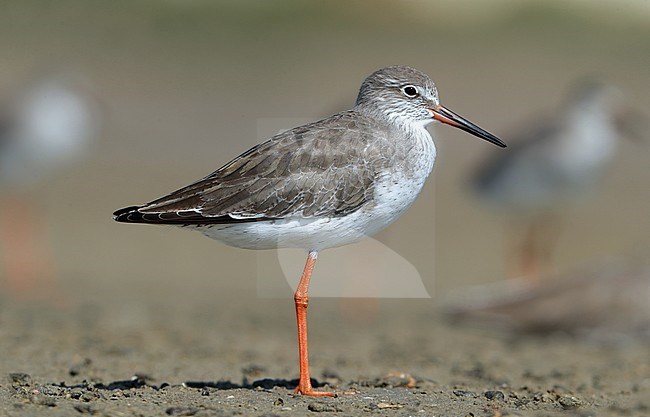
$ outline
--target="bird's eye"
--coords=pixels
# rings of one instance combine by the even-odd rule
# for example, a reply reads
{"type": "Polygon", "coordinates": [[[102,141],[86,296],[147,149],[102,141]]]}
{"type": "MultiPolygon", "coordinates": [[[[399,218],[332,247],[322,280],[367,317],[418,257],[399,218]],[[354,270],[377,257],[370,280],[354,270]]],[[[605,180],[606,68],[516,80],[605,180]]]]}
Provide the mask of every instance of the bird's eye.
{"type": "Polygon", "coordinates": [[[412,85],[409,85],[402,87],[402,91],[406,96],[410,98],[414,98],[418,96],[418,92],[416,88],[412,85]]]}

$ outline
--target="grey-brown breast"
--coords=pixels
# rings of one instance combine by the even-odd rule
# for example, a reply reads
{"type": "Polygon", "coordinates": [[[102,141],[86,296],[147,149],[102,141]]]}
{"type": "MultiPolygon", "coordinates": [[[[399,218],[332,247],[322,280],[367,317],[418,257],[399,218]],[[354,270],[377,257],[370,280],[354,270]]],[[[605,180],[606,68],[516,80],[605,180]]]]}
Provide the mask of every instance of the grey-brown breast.
{"type": "Polygon", "coordinates": [[[224,223],[278,219],[296,216],[307,218],[319,216],[341,216],[357,210],[365,204],[372,204],[375,181],[379,172],[391,159],[394,147],[387,138],[388,132],[381,129],[375,121],[353,111],[347,111],[323,120],[286,131],[252,148],[208,176],[192,184],[142,206],[129,208],[116,212],[116,221],[185,224],[224,223]]]}

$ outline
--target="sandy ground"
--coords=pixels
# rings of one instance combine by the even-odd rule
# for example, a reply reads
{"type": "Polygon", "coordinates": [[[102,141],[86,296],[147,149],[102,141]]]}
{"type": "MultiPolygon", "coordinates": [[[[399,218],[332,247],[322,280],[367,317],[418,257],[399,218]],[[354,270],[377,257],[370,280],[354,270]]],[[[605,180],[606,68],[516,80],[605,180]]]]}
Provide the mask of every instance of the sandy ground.
{"type": "MultiPolygon", "coordinates": [[[[438,416],[563,415],[649,416],[650,412],[650,358],[648,341],[632,337],[584,338],[561,333],[536,336],[447,323],[439,311],[450,291],[504,279],[504,213],[495,214],[475,202],[463,186],[477,161],[498,150],[450,129],[434,129],[439,155],[434,174],[416,203],[397,223],[376,238],[409,263],[421,278],[432,299],[312,299],[310,306],[310,348],[313,377],[326,388],[356,393],[322,400],[292,395],[298,370],[293,306],[289,287],[274,286],[272,295],[260,290],[269,282],[285,282],[275,256],[228,248],[195,234],[175,229],[118,225],[110,219],[114,209],[148,200],[205,175],[263,138],[269,120],[281,123],[324,116],[350,105],[364,76],[380,67],[396,63],[412,65],[433,75],[445,105],[499,135],[559,103],[564,86],[580,75],[598,73],[623,89],[635,105],[650,109],[647,78],[649,39],[647,13],[616,6],[606,14],[580,10],[584,3],[524,7],[439,9],[455,2],[410,3],[409,8],[396,8],[390,1],[379,7],[354,6],[323,8],[287,1],[282,7],[242,6],[234,2],[197,2],[186,8],[183,2],[84,2],[65,0],[53,5],[27,1],[5,2],[0,17],[0,89],[4,93],[42,67],[74,67],[93,83],[106,113],[104,133],[93,154],[28,191],[41,211],[42,230],[55,262],[54,280],[40,283],[40,291],[22,300],[3,290],[0,296],[0,416],[231,416],[317,415],[346,416],[438,416]]],[[[561,271],[613,257],[649,259],[650,250],[648,146],[626,141],[598,193],[567,212],[553,267],[561,271]]],[[[357,263],[367,275],[378,269],[371,259],[357,263]]],[[[319,262],[336,264],[339,255],[323,253],[319,262]]],[[[313,281],[328,279],[318,264],[313,281]]]]}
{"type": "Polygon", "coordinates": [[[632,340],[602,343],[559,334],[543,337],[510,335],[446,324],[434,312],[430,301],[383,301],[371,318],[357,322],[344,314],[339,300],[317,299],[311,303],[311,349],[313,377],[326,388],[356,393],[335,398],[313,399],[294,395],[297,361],[291,300],[247,300],[213,303],[210,296],[186,298],[182,291],[175,296],[117,303],[107,295],[105,302],[97,301],[70,309],[37,308],[1,303],[0,414],[12,416],[66,416],[82,414],[102,416],[213,416],[331,415],[424,416],[574,415],[643,416],[650,414],[650,361],[647,342],[632,340]]]}

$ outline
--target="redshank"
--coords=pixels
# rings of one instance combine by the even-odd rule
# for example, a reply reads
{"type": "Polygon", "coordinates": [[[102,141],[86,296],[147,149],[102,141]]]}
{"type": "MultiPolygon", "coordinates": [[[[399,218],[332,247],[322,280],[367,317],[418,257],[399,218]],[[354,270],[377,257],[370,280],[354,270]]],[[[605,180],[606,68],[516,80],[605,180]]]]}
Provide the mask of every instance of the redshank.
{"type": "Polygon", "coordinates": [[[324,249],[354,243],[385,228],[400,216],[415,200],[433,167],[436,153],[432,138],[424,126],[436,121],[456,127],[502,147],[507,146],[499,139],[439,104],[437,89],[432,80],[422,72],[406,66],[391,66],[376,71],[363,81],[354,108],[315,122],[283,132],[250,149],[206,177],[163,197],[143,205],[124,208],[113,213],[116,221],[132,223],[171,224],[195,229],[212,238],[232,246],[249,249],[268,249],[280,247],[302,248],[308,251],[307,261],[294,296],[298,330],[300,377],[296,393],[313,396],[331,396],[335,393],[315,391],[312,387],[308,362],[307,323],[308,289],[311,275],[319,252],[324,249]]]}
{"type": "Polygon", "coordinates": [[[546,117],[538,121],[537,126],[529,127],[519,134],[520,140],[513,139],[514,146],[506,154],[496,155],[477,170],[473,178],[474,188],[478,195],[501,210],[511,212],[509,219],[519,220],[526,225],[523,242],[518,250],[515,276],[526,277],[533,282],[537,281],[543,265],[549,261],[553,241],[557,238],[557,214],[566,204],[584,196],[598,185],[603,173],[614,157],[618,141],[622,134],[635,134],[635,124],[641,116],[631,109],[623,106],[622,93],[612,86],[592,80],[584,80],[571,89],[566,105],[555,117],[546,117]]]}

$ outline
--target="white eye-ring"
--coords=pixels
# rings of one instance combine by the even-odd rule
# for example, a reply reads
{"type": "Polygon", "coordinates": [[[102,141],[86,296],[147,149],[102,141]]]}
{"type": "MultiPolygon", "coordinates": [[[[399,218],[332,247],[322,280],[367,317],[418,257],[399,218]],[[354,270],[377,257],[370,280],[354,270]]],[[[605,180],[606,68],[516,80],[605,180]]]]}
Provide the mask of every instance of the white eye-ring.
{"type": "Polygon", "coordinates": [[[416,87],[412,85],[407,85],[401,88],[401,89],[404,94],[405,95],[410,98],[414,98],[418,96],[419,95],[418,91],[416,87]]]}

